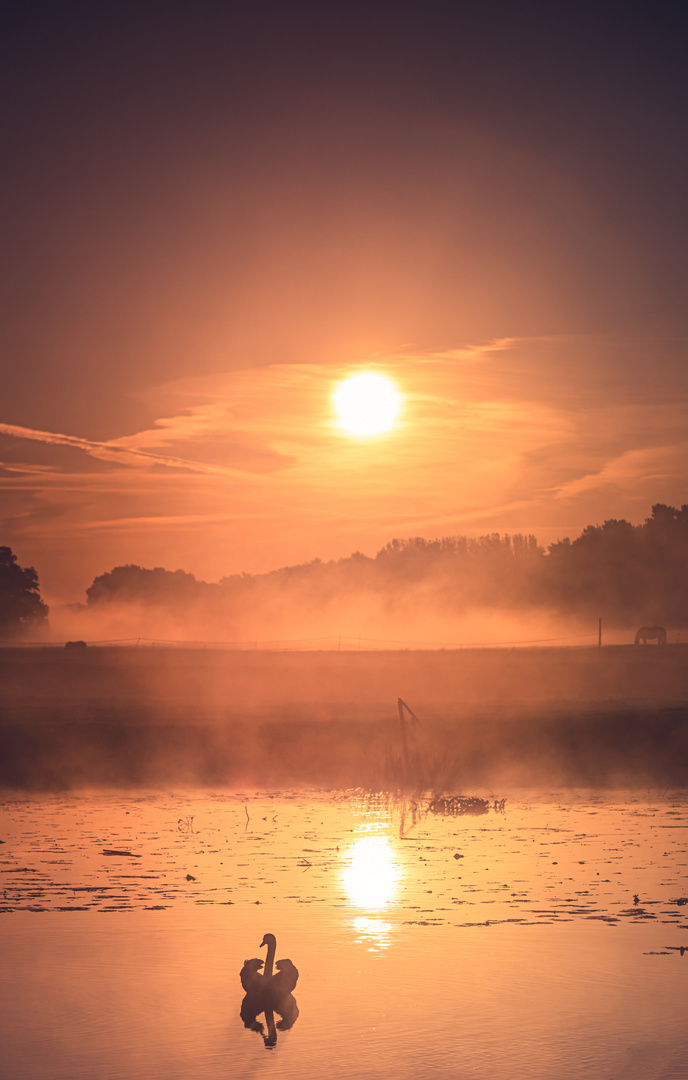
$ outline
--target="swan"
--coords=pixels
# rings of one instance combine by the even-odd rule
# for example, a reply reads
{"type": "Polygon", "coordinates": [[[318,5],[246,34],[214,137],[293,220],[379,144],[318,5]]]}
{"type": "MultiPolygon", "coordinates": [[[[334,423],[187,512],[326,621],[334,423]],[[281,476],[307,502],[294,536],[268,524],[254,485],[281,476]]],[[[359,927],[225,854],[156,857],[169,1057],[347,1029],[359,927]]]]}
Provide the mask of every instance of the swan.
{"type": "Polygon", "coordinates": [[[257,1018],[263,1011],[268,1025],[268,1037],[265,1045],[273,1045],[276,1038],[276,1028],[287,1030],[292,1027],[299,1015],[298,1007],[292,993],[299,978],[299,972],[290,959],[280,959],[275,964],[276,940],[274,934],[265,934],[260,947],[268,947],[265,963],[261,958],[246,959],[240,973],[241,984],[246,992],[240,1011],[240,1015],[246,1027],[262,1032],[263,1028],[257,1018]],[[275,1026],[273,1010],[283,1019],[275,1026]],[[278,970],[273,973],[274,966],[278,970]]]}

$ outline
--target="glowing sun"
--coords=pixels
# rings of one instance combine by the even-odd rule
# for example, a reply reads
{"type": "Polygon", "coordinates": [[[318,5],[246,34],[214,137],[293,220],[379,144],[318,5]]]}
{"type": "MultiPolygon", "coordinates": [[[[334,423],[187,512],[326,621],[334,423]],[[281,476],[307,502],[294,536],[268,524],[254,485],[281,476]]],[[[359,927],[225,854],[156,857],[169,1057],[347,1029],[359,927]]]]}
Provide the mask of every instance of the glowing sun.
{"type": "Polygon", "coordinates": [[[399,414],[401,406],[401,397],[394,383],[384,376],[374,373],[361,373],[352,376],[340,383],[334,395],[334,402],[340,426],[352,435],[367,436],[379,434],[390,429],[399,414]]]}

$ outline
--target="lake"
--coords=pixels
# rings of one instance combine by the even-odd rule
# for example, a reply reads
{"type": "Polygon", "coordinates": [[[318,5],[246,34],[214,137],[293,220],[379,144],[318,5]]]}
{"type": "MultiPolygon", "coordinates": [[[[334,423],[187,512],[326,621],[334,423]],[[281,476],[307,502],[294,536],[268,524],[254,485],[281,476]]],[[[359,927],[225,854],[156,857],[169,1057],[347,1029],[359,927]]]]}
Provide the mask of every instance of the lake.
{"type": "Polygon", "coordinates": [[[4,797],[0,830],[1,932],[0,1017],[4,1080],[156,1080],[272,1077],[489,1078],[493,1080],[687,1080],[688,1034],[685,1024],[688,983],[688,794],[684,791],[483,791],[484,804],[427,805],[348,791],[186,792],[102,793],[4,797]],[[266,931],[277,936],[277,959],[289,956],[301,973],[293,995],[299,1012],[291,1028],[246,1029],[239,1014],[244,994],[238,976],[245,959],[267,955],[260,944],[266,931]]]}

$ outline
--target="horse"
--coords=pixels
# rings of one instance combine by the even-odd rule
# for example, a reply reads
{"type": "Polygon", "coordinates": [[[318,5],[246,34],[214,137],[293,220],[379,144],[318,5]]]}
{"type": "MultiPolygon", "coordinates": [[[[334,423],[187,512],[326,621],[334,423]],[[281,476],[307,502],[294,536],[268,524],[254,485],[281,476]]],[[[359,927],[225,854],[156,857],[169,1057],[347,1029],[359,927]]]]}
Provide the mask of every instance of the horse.
{"type": "Polygon", "coordinates": [[[667,645],[667,639],[666,628],[659,626],[644,626],[639,629],[635,636],[635,644],[639,645],[640,643],[647,644],[649,640],[656,640],[658,645],[663,646],[667,645]]]}

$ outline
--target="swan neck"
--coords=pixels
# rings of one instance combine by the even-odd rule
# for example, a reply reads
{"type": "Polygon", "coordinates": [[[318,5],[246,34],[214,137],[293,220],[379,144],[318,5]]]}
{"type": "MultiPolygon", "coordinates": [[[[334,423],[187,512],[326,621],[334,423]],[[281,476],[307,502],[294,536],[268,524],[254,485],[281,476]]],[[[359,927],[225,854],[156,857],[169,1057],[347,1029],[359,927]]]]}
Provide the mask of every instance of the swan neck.
{"type": "Polygon", "coordinates": [[[263,973],[265,978],[270,978],[273,973],[273,967],[276,950],[276,938],[272,935],[266,935],[267,943],[267,956],[263,973]]]}

